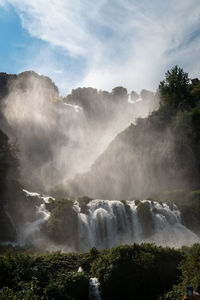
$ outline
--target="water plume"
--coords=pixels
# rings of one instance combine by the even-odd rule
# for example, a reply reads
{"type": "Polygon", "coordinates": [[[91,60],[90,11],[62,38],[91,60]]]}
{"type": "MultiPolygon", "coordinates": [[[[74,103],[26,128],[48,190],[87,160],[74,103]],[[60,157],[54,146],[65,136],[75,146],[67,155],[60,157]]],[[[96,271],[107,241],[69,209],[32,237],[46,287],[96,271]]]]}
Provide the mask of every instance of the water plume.
{"type": "MultiPolygon", "coordinates": [[[[20,168],[22,181],[28,189],[43,192],[51,192],[58,186],[65,187],[66,181],[75,176],[75,174],[87,171],[100,154],[104,151],[114,137],[139,116],[145,116],[156,106],[153,93],[147,91],[148,97],[143,97],[144,101],[129,103],[127,89],[120,87],[115,88],[112,93],[89,88],[80,88],[72,91],[72,94],[63,99],[59,96],[58,89],[49,78],[37,74],[33,72],[25,72],[16,76],[9,81],[8,87],[9,93],[4,97],[2,107],[3,115],[7,122],[7,126],[3,128],[13,142],[17,142],[19,150],[20,168]]],[[[146,94],[141,91],[141,95],[146,94]]]]}

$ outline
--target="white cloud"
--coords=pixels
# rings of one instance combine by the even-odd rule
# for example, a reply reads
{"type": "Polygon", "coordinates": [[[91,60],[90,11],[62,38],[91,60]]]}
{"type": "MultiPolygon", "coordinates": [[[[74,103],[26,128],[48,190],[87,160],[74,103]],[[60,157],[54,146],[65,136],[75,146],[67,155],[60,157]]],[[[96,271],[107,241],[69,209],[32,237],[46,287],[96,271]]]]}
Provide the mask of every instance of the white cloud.
{"type": "Polygon", "coordinates": [[[0,0],[0,7],[6,8],[6,0],[0,0]]]}
{"type": "MultiPolygon", "coordinates": [[[[110,89],[117,85],[123,85],[131,89],[139,90],[143,88],[155,89],[167,68],[180,63],[197,76],[195,69],[196,63],[199,59],[200,40],[199,36],[200,26],[200,0],[179,0],[175,1],[171,0],[164,1],[156,0],[149,1],[119,0],[101,0],[97,1],[91,0],[36,0],[32,1],[26,0],[6,0],[15,7],[20,16],[24,28],[33,36],[47,42],[52,46],[61,47],[66,53],[66,59],[80,58],[85,61],[85,71],[81,78],[77,75],[79,82],[75,81],[68,82],[71,86],[78,85],[93,86],[103,89],[110,89]]],[[[69,70],[65,70],[59,85],[63,85],[64,75],[69,78],[69,70]]],[[[40,69],[45,70],[46,65],[41,66],[42,56],[48,54],[40,52],[40,69]]]]}

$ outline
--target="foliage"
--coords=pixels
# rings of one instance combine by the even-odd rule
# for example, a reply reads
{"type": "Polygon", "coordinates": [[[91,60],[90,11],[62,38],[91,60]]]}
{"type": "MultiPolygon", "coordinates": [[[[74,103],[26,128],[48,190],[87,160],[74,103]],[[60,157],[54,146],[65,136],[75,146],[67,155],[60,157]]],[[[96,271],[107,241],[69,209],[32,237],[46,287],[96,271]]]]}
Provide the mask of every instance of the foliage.
{"type": "Polygon", "coordinates": [[[0,255],[0,288],[1,290],[0,299],[22,299],[28,299],[32,300],[47,299],[87,299],[88,291],[88,275],[81,273],[77,273],[79,262],[78,255],[70,254],[62,254],[58,253],[41,255],[36,254],[32,255],[20,253],[18,254],[14,254],[0,255]]]}
{"type": "Polygon", "coordinates": [[[172,290],[168,292],[159,299],[161,300],[182,300],[184,294],[187,286],[193,286],[194,290],[198,292],[200,291],[200,275],[199,277],[200,271],[200,245],[198,244],[197,244],[190,248],[187,248],[185,254],[185,258],[179,266],[181,273],[180,279],[178,284],[174,286],[172,290]]]}
{"type": "MultiPolygon", "coordinates": [[[[64,254],[58,253],[41,255],[35,254],[19,253],[15,250],[0,255],[0,299],[46,299],[87,299],[88,291],[88,280],[90,276],[99,277],[103,299],[130,299],[135,298],[155,300],[162,293],[161,299],[181,299],[187,285],[193,285],[196,290],[200,291],[200,246],[178,250],[147,245],[132,245],[99,251],[93,247],[88,253],[76,254],[64,254]],[[83,267],[85,273],[77,273],[79,265],[83,267]]],[[[145,119],[138,119],[136,125],[132,125],[118,137],[119,142],[112,143],[112,149],[109,163],[113,161],[113,165],[106,164],[106,183],[110,188],[110,170],[124,179],[126,189],[131,186],[130,177],[136,183],[138,174],[147,174],[145,182],[150,182],[149,186],[155,187],[155,183],[161,190],[165,189],[172,192],[164,194],[170,203],[175,197],[176,203],[181,211],[182,221],[187,227],[198,233],[200,229],[200,159],[200,81],[197,79],[190,81],[186,72],[176,66],[167,72],[165,80],[160,83],[159,88],[161,103],[160,109],[145,119]],[[137,169],[138,159],[143,163],[144,169],[137,169]],[[126,159],[132,150],[137,156],[132,155],[131,160],[126,159]],[[120,151],[113,154],[115,144],[120,151]],[[179,183],[176,174],[181,174],[179,183]],[[124,175],[125,169],[129,171],[124,175]]],[[[77,216],[73,210],[73,201],[65,199],[57,199],[46,204],[46,208],[51,212],[51,216],[43,227],[43,231],[50,239],[59,244],[72,244],[73,236],[77,236],[77,216]]],[[[3,197],[8,178],[11,170],[17,170],[17,161],[13,150],[6,135],[0,131],[0,185],[1,199],[0,210],[3,206],[5,197],[3,197]]],[[[148,204],[138,201],[137,210],[141,223],[148,224],[146,235],[150,235],[152,230],[151,216],[148,204]]],[[[94,88],[73,90],[71,100],[76,101],[82,94],[81,105],[85,100],[87,104],[88,94],[92,99],[98,92],[94,88]]],[[[113,100],[120,96],[127,97],[127,90],[121,87],[113,89],[112,94],[104,92],[98,93],[113,100]]],[[[82,211],[86,211],[89,198],[84,197],[78,200],[82,211]]],[[[6,217],[1,210],[0,221],[7,225],[6,217]]],[[[142,94],[144,99],[149,92],[143,90],[142,94]]],[[[99,104],[95,103],[91,109],[91,113],[99,104]]],[[[114,178],[115,186],[119,186],[119,182],[114,178]]],[[[104,185],[99,186],[104,189],[104,185]]],[[[102,162],[98,161],[99,166],[102,162]]]]}
{"type": "Polygon", "coordinates": [[[73,209],[72,210],[73,205],[73,201],[72,200],[64,199],[55,199],[57,200],[53,200],[46,204],[47,210],[48,208],[51,212],[51,216],[50,217],[44,225],[43,228],[43,232],[53,241],[59,244],[67,244],[72,245],[73,248],[76,249],[76,241],[74,241],[74,236],[77,236],[77,215],[73,209]]]}
{"type": "Polygon", "coordinates": [[[133,246],[123,246],[99,251],[93,247],[88,253],[75,254],[71,253],[66,254],[57,252],[43,254],[28,252],[9,252],[0,255],[0,300],[9,299],[16,300],[20,299],[31,300],[43,299],[48,300],[54,299],[58,300],[69,299],[71,300],[88,299],[89,285],[89,277],[98,277],[100,284],[102,299],[130,299],[135,298],[156,300],[159,294],[172,288],[172,284],[177,283],[179,272],[177,267],[183,258],[183,254],[181,251],[167,248],[158,247],[148,244],[138,245],[134,244],[133,246]],[[84,272],[77,272],[80,265],[84,272]]]}
{"type": "Polygon", "coordinates": [[[200,231],[200,217],[199,219],[200,213],[200,192],[199,190],[195,190],[190,192],[182,190],[175,190],[173,191],[169,191],[165,193],[162,197],[162,201],[163,200],[168,203],[172,208],[174,204],[176,204],[181,213],[181,215],[182,223],[188,228],[194,232],[199,235],[200,231]]]}
{"type": "Polygon", "coordinates": [[[131,246],[122,246],[114,248],[110,250],[105,250],[101,252],[99,258],[92,264],[92,274],[98,277],[100,281],[103,299],[134,299],[150,299],[155,300],[162,291],[170,288],[177,279],[178,275],[177,266],[180,262],[182,258],[182,254],[178,251],[172,249],[153,246],[148,244],[140,245],[135,245],[131,246]]]}
{"type": "Polygon", "coordinates": [[[81,210],[82,213],[86,213],[88,209],[87,204],[93,199],[86,196],[82,196],[84,197],[79,197],[78,202],[79,202],[79,206],[81,210]]]}
{"type": "MultiPolygon", "coordinates": [[[[109,199],[130,199],[134,196],[141,199],[147,195],[153,198],[159,198],[164,191],[175,190],[185,190],[186,192],[200,188],[200,84],[198,79],[190,80],[187,73],[177,66],[167,72],[164,81],[161,82],[158,89],[158,93],[160,97],[160,106],[158,110],[153,112],[146,118],[138,118],[135,124],[132,124],[117,136],[102,155],[96,161],[91,168],[89,172],[76,179],[74,193],[87,194],[92,193],[93,197],[109,199]]],[[[140,95],[145,99],[150,92],[143,90],[140,95]]]]}
{"type": "Polygon", "coordinates": [[[165,80],[160,82],[159,88],[159,92],[161,99],[161,104],[169,106],[175,109],[184,109],[189,107],[189,81],[188,74],[183,71],[183,69],[182,69],[177,66],[173,68],[165,74],[165,80]]]}
{"type": "Polygon", "coordinates": [[[80,254],[81,266],[83,269],[85,271],[91,275],[91,268],[96,259],[99,257],[101,252],[94,247],[92,248],[91,248],[89,252],[85,253],[82,253],[80,254]]]}

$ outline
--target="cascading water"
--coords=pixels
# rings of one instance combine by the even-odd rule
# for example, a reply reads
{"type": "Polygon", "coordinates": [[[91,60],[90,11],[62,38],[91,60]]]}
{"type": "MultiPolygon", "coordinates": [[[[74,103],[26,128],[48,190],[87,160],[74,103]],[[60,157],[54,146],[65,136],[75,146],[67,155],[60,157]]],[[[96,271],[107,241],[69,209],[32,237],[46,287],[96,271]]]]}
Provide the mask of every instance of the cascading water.
{"type": "MultiPolygon", "coordinates": [[[[159,203],[155,201],[145,200],[138,201],[100,200],[91,200],[86,204],[82,205],[80,201],[74,201],[72,216],[75,221],[73,226],[77,226],[73,234],[70,234],[70,239],[66,241],[66,249],[71,249],[81,251],[87,251],[94,246],[99,249],[114,247],[123,244],[127,244],[147,242],[153,243],[160,245],[174,247],[180,247],[183,245],[191,245],[200,241],[199,237],[193,232],[184,226],[181,222],[181,213],[174,204],[171,208],[165,203],[159,203]],[[73,248],[72,242],[76,240],[76,246],[73,248]]],[[[51,213],[46,208],[45,203],[48,203],[50,198],[54,200],[52,197],[42,196],[37,193],[33,193],[23,190],[26,196],[28,202],[30,199],[35,205],[35,216],[32,221],[23,223],[20,228],[17,228],[17,244],[22,245],[29,243],[40,244],[46,236],[41,236],[41,229],[43,224],[51,217],[51,213]]],[[[6,213],[12,221],[7,208],[6,213]]],[[[63,231],[67,232],[68,228],[63,227],[63,231]]],[[[54,242],[54,250],[58,246],[54,242]]],[[[65,243],[61,246],[65,249],[65,243]]]]}
{"type": "Polygon", "coordinates": [[[162,204],[154,201],[146,200],[140,201],[138,207],[136,201],[99,200],[92,200],[87,205],[87,211],[82,213],[78,202],[75,202],[74,209],[77,213],[78,219],[78,229],[79,251],[87,251],[92,247],[96,247],[100,249],[113,247],[122,244],[126,244],[148,242],[155,243],[159,245],[175,247],[179,247],[183,245],[190,245],[196,242],[200,242],[198,236],[187,228],[181,223],[181,219],[180,212],[175,205],[170,209],[168,205],[164,203],[162,204]],[[150,225],[153,228],[151,234],[145,235],[145,226],[148,230],[150,225]],[[145,214],[139,214],[139,205],[144,205],[145,214]],[[151,223],[149,226],[149,219],[151,219],[151,223]]]}
{"type": "Polygon", "coordinates": [[[89,300],[101,300],[101,297],[99,288],[100,284],[97,278],[95,276],[94,278],[90,278],[89,283],[89,300]]]}
{"type": "Polygon", "coordinates": [[[40,194],[27,191],[28,190],[23,190],[23,191],[27,197],[27,202],[29,197],[35,197],[41,200],[41,204],[40,205],[36,205],[36,219],[31,222],[26,222],[20,229],[18,235],[18,244],[22,246],[26,244],[27,243],[32,243],[34,240],[34,244],[39,244],[40,242],[40,238],[38,232],[39,234],[42,225],[50,216],[50,212],[46,210],[45,205],[45,203],[48,203],[49,199],[53,199],[52,197],[46,196],[41,196],[40,194]]]}
{"type": "Polygon", "coordinates": [[[37,213],[36,211],[37,216],[36,220],[32,222],[27,222],[21,229],[19,234],[18,241],[20,245],[24,245],[27,243],[32,243],[32,240],[34,240],[34,244],[38,244],[40,243],[40,239],[38,236],[38,234],[43,223],[50,217],[50,213],[45,209],[45,205],[43,204],[41,204],[41,205],[37,207],[37,213]]]}
{"type": "MultiPolygon", "coordinates": [[[[99,284],[98,278],[94,277],[89,279],[89,300],[101,300],[101,295],[99,287],[100,287],[100,282],[99,284]]],[[[80,266],[77,271],[79,273],[84,272],[82,267],[80,266]]]]}

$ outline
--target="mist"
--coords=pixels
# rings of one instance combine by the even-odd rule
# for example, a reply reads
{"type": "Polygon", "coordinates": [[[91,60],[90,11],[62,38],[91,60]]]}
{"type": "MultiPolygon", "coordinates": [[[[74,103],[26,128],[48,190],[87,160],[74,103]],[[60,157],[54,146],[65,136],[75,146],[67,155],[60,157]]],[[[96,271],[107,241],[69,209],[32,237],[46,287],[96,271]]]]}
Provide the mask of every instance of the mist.
{"type": "MultiPolygon", "coordinates": [[[[176,125],[176,120],[166,126],[169,121],[161,119],[155,112],[147,118],[139,118],[127,128],[118,134],[115,138],[93,164],[88,172],[84,174],[78,174],[73,180],[68,182],[69,195],[79,197],[83,195],[87,195],[94,199],[111,199],[115,200],[130,199],[159,199],[166,200],[165,192],[174,191],[184,191],[186,192],[198,189],[199,183],[199,176],[197,162],[198,158],[191,150],[188,146],[190,137],[186,136],[187,132],[182,132],[180,128],[176,125]]],[[[192,126],[189,121],[188,126],[192,126]]],[[[177,197],[174,195],[173,201],[177,197]]]]}
{"type": "Polygon", "coordinates": [[[89,88],[81,88],[73,90],[71,94],[66,97],[62,98],[59,95],[58,89],[48,77],[40,76],[33,72],[24,72],[15,77],[10,79],[8,85],[8,91],[1,104],[4,117],[1,122],[2,129],[7,133],[13,143],[17,144],[20,163],[20,171],[23,184],[29,189],[44,192],[48,192],[53,191],[55,187],[60,185],[64,186],[68,179],[72,179],[77,173],[82,173],[87,171],[97,158],[106,148],[116,135],[139,117],[145,117],[158,105],[154,93],[143,90],[141,96],[134,92],[128,97],[127,90],[121,87],[114,89],[112,93],[89,88]]]}
{"type": "MultiPolygon", "coordinates": [[[[65,97],[60,97],[57,87],[48,77],[41,76],[33,72],[25,72],[18,75],[1,75],[8,79],[1,103],[2,119],[1,126],[13,143],[17,144],[20,174],[17,179],[22,185],[8,181],[8,197],[4,211],[10,228],[18,228],[13,238],[24,245],[30,242],[39,247],[48,247],[44,249],[60,249],[66,251],[87,251],[92,247],[105,248],[135,241],[139,243],[153,241],[158,244],[179,247],[184,244],[192,244],[198,240],[200,224],[197,217],[191,211],[191,218],[195,222],[189,222],[184,208],[189,198],[189,192],[197,189],[199,177],[196,162],[198,158],[198,151],[194,156],[191,132],[193,128],[190,111],[175,110],[171,103],[164,106],[158,94],[144,89],[138,94],[134,91],[128,94],[126,88],[120,86],[113,88],[111,93],[88,87],[74,89],[65,97]],[[178,203],[176,195],[164,198],[165,191],[181,191],[178,203]],[[13,201],[12,194],[16,190],[20,208],[13,201]],[[156,200],[167,201],[168,203],[157,204],[156,200]],[[45,193],[50,195],[46,201],[45,193]],[[173,206],[171,200],[179,206],[173,206]],[[168,237],[173,230],[173,236],[168,237]]],[[[196,79],[189,84],[191,89],[200,83],[196,79]]],[[[177,66],[171,72],[177,71],[177,66]]]]}

